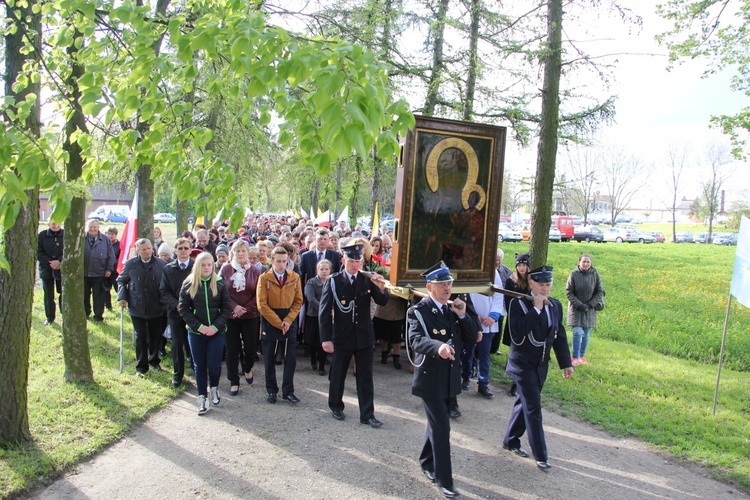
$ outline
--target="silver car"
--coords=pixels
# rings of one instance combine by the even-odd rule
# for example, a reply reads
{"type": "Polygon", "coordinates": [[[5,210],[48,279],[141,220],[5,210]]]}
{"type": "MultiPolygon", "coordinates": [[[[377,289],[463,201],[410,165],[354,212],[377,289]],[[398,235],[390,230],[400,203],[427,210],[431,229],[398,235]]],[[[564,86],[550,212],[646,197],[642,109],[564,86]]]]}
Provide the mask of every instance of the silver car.
{"type": "Polygon", "coordinates": [[[638,238],[635,232],[631,230],[625,228],[619,227],[613,227],[603,231],[603,233],[605,242],[612,242],[619,243],[628,242],[632,243],[634,242],[638,242],[638,238]]]}

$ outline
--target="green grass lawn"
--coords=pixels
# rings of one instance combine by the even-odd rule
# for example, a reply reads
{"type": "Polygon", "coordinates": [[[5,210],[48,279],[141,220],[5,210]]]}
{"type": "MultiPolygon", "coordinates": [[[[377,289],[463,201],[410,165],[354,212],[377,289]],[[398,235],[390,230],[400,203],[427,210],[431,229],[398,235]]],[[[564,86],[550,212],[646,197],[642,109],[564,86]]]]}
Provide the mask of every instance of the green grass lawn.
{"type": "MultiPolygon", "coordinates": [[[[550,244],[549,263],[555,267],[554,295],[565,303],[564,288],[568,273],[575,268],[579,252],[589,252],[607,290],[606,308],[599,316],[599,327],[594,331],[587,356],[592,365],[577,368],[572,380],[564,381],[552,372],[543,397],[548,407],[596,425],[612,433],[639,439],[671,452],[679,458],[706,465],[715,476],[732,480],[750,492],[750,310],[733,305],[717,415],[712,415],[713,392],[735,247],[663,244],[659,245],[571,243],[550,244]]],[[[43,326],[42,293],[38,290],[33,313],[29,383],[29,415],[34,444],[26,449],[0,449],[0,497],[14,494],[39,481],[45,481],[93,455],[143,421],[153,411],[164,406],[178,393],[170,388],[170,372],[156,373],[140,379],[134,377],[134,351],[130,337],[132,329],[129,318],[125,318],[125,373],[119,374],[119,316],[106,312],[104,325],[88,324],[96,383],[90,384],[64,383],[60,325],[43,326]]],[[[506,264],[513,265],[513,253],[528,250],[527,243],[502,244],[507,256],[506,264]]],[[[507,382],[502,372],[504,357],[495,357],[493,383],[507,382]]]]}

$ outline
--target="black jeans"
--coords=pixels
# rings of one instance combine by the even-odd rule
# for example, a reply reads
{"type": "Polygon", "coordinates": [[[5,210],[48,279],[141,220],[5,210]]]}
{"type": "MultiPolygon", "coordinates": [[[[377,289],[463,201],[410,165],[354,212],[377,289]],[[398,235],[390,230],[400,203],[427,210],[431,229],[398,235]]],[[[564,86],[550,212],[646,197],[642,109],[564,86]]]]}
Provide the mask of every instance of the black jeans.
{"type": "Polygon", "coordinates": [[[53,322],[56,316],[55,291],[58,293],[58,304],[62,311],[61,302],[61,279],[51,278],[53,279],[44,279],[42,280],[44,296],[44,305],[46,318],[49,322],[53,322]]]}
{"type": "Polygon", "coordinates": [[[103,315],[105,303],[103,283],[105,277],[84,277],[84,305],[87,318],[92,312],[92,295],[93,297],[93,317],[97,320],[103,320],[103,315]]]}
{"type": "Polygon", "coordinates": [[[168,320],[172,336],[172,345],[171,354],[173,365],[173,380],[177,382],[181,382],[184,376],[185,364],[185,358],[191,359],[190,347],[188,341],[188,336],[185,322],[180,318],[174,318],[170,317],[168,320]]]}
{"type": "Polygon", "coordinates": [[[251,371],[254,365],[260,324],[260,317],[246,319],[229,319],[227,324],[226,345],[226,355],[227,377],[231,385],[239,385],[239,380],[238,365],[242,367],[243,372],[247,373],[251,371]]]}
{"type": "Polygon", "coordinates": [[[135,337],[136,359],[137,360],[136,371],[140,373],[145,373],[149,371],[149,366],[156,367],[160,365],[160,360],[158,351],[162,334],[164,330],[164,321],[163,317],[159,317],[148,319],[131,316],[131,318],[135,332],[135,337]]]}
{"type": "Polygon", "coordinates": [[[276,375],[276,365],[275,363],[277,350],[283,354],[284,363],[282,387],[282,396],[287,396],[294,393],[294,385],[293,381],[296,364],[296,338],[294,339],[278,341],[268,340],[262,340],[261,343],[263,350],[265,370],[266,391],[270,394],[277,394],[279,390],[276,375]]]}

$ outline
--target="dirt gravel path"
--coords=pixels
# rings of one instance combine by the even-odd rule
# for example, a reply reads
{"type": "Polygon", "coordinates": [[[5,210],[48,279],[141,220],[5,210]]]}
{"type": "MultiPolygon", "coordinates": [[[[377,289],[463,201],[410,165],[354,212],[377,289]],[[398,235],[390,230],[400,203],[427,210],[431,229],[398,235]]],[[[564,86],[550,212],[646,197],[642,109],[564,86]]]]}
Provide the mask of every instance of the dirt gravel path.
{"type": "MultiPolygon", "coordinates": [[[[417,460],[423,440],[426,422],[420,399],[410,394],[411,377],[407,370],[398,371],[375,360],[375,412],[384,425],[376,430],[360,424],[353,376],[347,378],[345,421],[334,421],[327,406],[328,380],[310,369],[308,361],[299,357],[295,380],[296,394],[302,401],[295,407],[280,400],[275,406],[266,402],[261,366],[256,365],[256,383],[244,386],[237,397],[226,395],[227,381],[222,377],[223,400],[205,416],[197,416],[194,387],[113,446],[43,490],[36,492],[33,498],[54,499],[246,498],[253,499],[404,498],[415,499],[442,498],[435,486],[424,479],[417,460]]],[[[637,441],[612,437],[588,425],[545,411],[545,427],[552,470],[539,471],[532,460],[519,458],[502,449],[501,440],[513,401],[501,386],[497,387],[494,400],[480,398],[474,385],[458,399],[464,416],[452,422],[452,454],[455,485],[464,498],[613,498],[620,499],[669,498],[692,499],[750,498],[738,489],[711,479],[699,466],[685,466],[637,441]]]]}

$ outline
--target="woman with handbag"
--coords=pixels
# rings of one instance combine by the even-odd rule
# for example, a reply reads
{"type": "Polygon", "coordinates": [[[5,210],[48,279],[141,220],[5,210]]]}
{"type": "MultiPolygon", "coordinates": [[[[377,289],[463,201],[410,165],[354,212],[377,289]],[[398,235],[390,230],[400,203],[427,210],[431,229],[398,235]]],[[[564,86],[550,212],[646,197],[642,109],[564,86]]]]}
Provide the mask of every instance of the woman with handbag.
{"type": "Polygon", "coordinates": [[[588,364],[585,355],[591,330],[597,326],[597,312],[603,309],[605,292],[599,274],[596,269],[592,267],[591,255],[583,253],[579,258],[577,268],[570,273],[566,286],[566,294],[569,301],[567,313],[567,325],[572,327],[573,333],[572,363],[575,367],[580,364],[588,364]]]}

